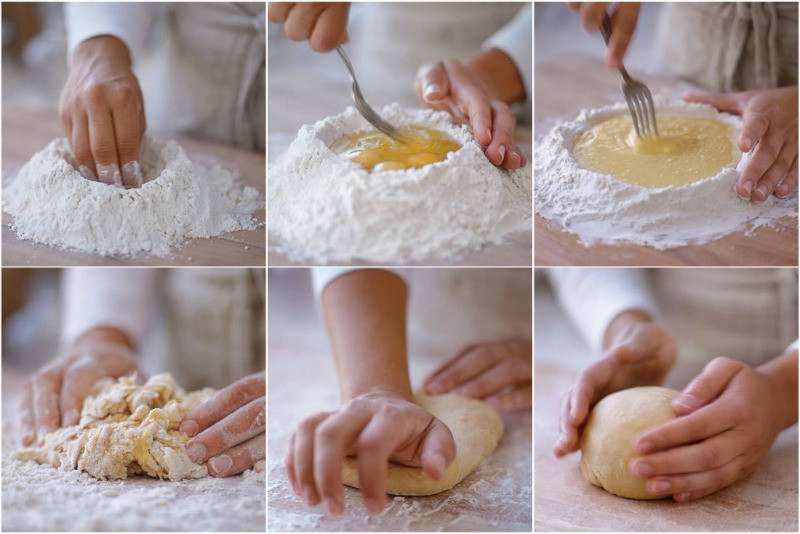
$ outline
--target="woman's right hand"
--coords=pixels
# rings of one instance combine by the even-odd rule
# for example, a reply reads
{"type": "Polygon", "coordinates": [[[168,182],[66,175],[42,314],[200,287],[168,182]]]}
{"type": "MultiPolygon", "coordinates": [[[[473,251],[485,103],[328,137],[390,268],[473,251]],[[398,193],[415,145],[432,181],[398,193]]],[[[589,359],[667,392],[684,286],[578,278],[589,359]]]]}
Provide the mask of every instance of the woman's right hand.
{"type": "Polygon", "coordinates": [[[79,172],[86,178],[120,186],[139,187],[142,183],[142,173],[138,162],[141,142],[146,126],[143,97],[138,81],[131,68],[131,60],[127,46],[118,38],[110,36],[98,36],[87,40],[78,45],[73,52],[67,80],[60,96],[59,111],[61,123],[76,160],[79,172]]]}
{"type": "Polygon", "coordinates": [[[268,2],[268,15],[269,21],[283,24],[285,32],[288,38],[294,41],[308,41],[310,47],[316,52],[327,52],[348,41],[347,24],[350,6],[350,2],[268,2]]]}
{"type": "Polygon", "coordinates": [[[42,440],[45,435],[63,426],[78,424],[84,399],[89,395],[96,381],[105,377],[115,378],[132,374],[138,370],[130,339],[124,332],[113,327],[99,326],[86,332],[52,362],[35,373],[23,387],[21,402],[22,443],[26,447],[42,440]]]}
{"type": "Polygon", "coordinates": [[[407,398],[392,391],[378,390],[358,396],[341,406],[338,411],[320,413],[303,420],[291,436],[285,462],[288,477],[294,492],[312,506],[322,502],[328,515],[338,515],[344,512],[344,493],[341,477],[345,456],[356,456],[359,478],[366,508],[371,513],[380,513],[386,505],[386,482],[388,462],[414,467],[421,467],[432,479],[439,480],[456,455],[456,449],[452,434],[445,424],[407,398]]]}
{"type": "MultiPolygon", "coordinates": [[[[622,65],[622,61],[630,42],[637,24],[640,7],[640,2],[619,2],[614,12],[610,14],[611,36],[607,47],[606,66],[611,69],[619,69],[622,65]]],[[[567,2],[568,6],[574,11],[578,12],[583,26],[589,33],[599,31],[609,3],[601,2],[567,2]]]]}
{"type": "Polygon", "coordinates": [[[633,310],[621,313],[613,319],[606,331],[604,343],[606,350],[602,359],[584,370],[562,400],[558,438],[554,447],[554,453],[558,458],[575,451],[580,447],[579,430],[585,423],[592,407],[602,398],[614,392],[631,387],[660,384],[675,361],[676,353],[675,343],[668,333],[643,312],[633,310]]]}

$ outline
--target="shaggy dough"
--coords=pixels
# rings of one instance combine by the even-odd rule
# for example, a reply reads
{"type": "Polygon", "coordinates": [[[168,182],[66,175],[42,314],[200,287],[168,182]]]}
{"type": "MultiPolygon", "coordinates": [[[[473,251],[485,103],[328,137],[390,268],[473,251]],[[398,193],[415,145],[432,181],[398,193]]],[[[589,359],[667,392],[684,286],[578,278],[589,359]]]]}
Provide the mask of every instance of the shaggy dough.
{"type": "Polygon", "coordinates": [[[79,425],[60,429],[47,435],[41,447],[22,450],[16,453],[17,459],[52,465],[63,471],[78,469],[100,479],[124,479],[131,474],[143,474],[175,481],[188,478],[200,478],[208,475],[206,467],[192,463],[186,452],[185,445],[189,438],[177,430],[184,415],[211,396],[215,390],[208,388],[187,394],[177,387],[171,374],[164,373],[153,376],[142,386],[136,384],[132,378],[124,377],[115,380],[108,378],[97,381],[91,394],[84,402],[79,425]]]}
{"type": "MultiPolygon", "coordinates": [[[[422,468],[389,464],[387,476],[387,493],[395,495],[423,496],[436,494],[452,488],[478,467],[481,463],[497,446],[503,434],[503,424],[495,409],[481,401],[460,395],[447,394],[430,397],[423,394],[417,394],[414,399],[417,404],[431,413],[447,425],[453,435],[457,451],[456,457],[440,479],[436,481],[425,474],[422,468]]],[[[359,488],[357,460],[347,457],[342,473],[342,482],[349,486],[359,488]]]]}
{"type": "Polygon", "coordinates": [[[671,402],[679,392],[665,387],[636,387],[617,392],[604,398],[594,406],[585,425],[581,441],[581,469],[585,477],[590,483],[618,496],[635,499],[659,499],[667,496],[654,496],[645,490],[645,480],[632,473],[629,468],[629,463],[634,456],[633,443],[636,437],[646,431],[677,417],[670,406],[671,402]]]}

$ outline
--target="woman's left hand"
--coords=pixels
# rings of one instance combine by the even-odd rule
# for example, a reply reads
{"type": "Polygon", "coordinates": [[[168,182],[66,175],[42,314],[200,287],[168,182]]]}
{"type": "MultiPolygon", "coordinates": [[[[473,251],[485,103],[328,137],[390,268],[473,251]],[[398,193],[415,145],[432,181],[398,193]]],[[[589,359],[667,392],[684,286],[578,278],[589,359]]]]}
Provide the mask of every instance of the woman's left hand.
{"type": "Polygon", "coordinates": [[[258,462],[266,458],[266,392],[265,373],[261,372],[243,378],[223,389],[186,415],[179,428],[181,432],[192,438],[187,445],[187,452],[192,461],[198,464],[206,463],[210,476],[223,477],[234,475],[254,466],[258,462]]]}
{"type": "Polygon", "coordinates": [[[468,346],[436,370],[425,380],[424,387],[426,393],[433,395],[447,393],[454,393],[477,398],[483,400],[500,411],[504,411],[528,408],[532,405],[532,345],[530,340],[522,339],[511,339],[475,344],[468,346]]]}
{"type": "Polygon", "coordinates": [[[447,59],[423,66],[418,70],[415,81],[415,89],[420,102],[430,108],[450,113],[457,119],[463,119],[471,125],[475,139],[484,149],[484,153],[491,163],[504,169],[513,170],[524,166],[527,160],[523,152],[513,140],[516,118],[508,104],[525,100],[525,88],[514,63],[505,53],[491,48],[468,63],[447,59]]]}
{"type": "Polygon", "coordinates": [[[671,495],[676,502],[687,502],[713,493],[749,475],[771,446],[780,431],[791,424],[792,418],[788,407],[794,404],[784,397],[790,394],[770,375],[740,362],[726,358],[717,358],[709,363],[700,375],[694,379],[672,403],[672,408],[680,417],[638,436],[634,443],[635,458],[631,461],[630,468],[636,475],[646,479],[646,490],[655,495],[671,495]]]}
{"type": "Polygon", "coordinates": [[[757,90],[725,94],[702,94],[688,93],[684,95],[686,101],[710,104],[721,111],[742,115],[743,125],[737,143],[740,150],[746,152],[756,148],[735,186],[737,194],[742,198],[763,202],[773,193],[780,198],[785,198],[797,188],[798,182],[798,86],[773,89],[757,90]]]}

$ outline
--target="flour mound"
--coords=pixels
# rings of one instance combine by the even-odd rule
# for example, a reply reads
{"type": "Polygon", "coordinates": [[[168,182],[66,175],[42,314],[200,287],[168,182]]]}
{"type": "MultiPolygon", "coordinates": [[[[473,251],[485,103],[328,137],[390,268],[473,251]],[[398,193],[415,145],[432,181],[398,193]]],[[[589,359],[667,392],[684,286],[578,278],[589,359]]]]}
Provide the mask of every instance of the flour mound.
{"type": "Polygon", "coordinates": [[[301,128],[288,150],[270,170],[269,189],[269,231],[277,243],[274,248],[295,260],[322,263],[360,261],[397,263],[421,260],[432,257],[454,257],[490,243],[501,242],[505,234],[523,225],[531,216],[531,167],[513,171],[500,170],[488,161],[467,127],[453,124],[448,113],[428,110],[408,110],[393,103],[379,110],[380,115],[396,126],[421,126],[443,131],[462,144],[462,148],[449,154],[445,160],[419,168],[370,172],[351,160],[334,154],[329,147],[343,135],[372,130],[352,106],[340,114],[301,128]]]}
{"type": "Polygon", "coordinates": [[[141,152],[141,162],[146,181],[140,188],[126,189],[85,179],[75,168],[73,156],[65,138],[56,139],[31,158],[3,191],[3,210],[14,217],[12,227],[19,237],[56,247],[109,256],[130,256],[140,254],[168,256],[172,248],[192,238],[207,238],[234,231],[256,229],[261,223],[251,215],[264,202],[256,188],[241,186],[237,175],[217,165],[209,166],[189,160],[182,147],[173,141],[163,142],[145,135],[141,152]]]}
{"type": "MultiPolygon", "coordinates": [[[[773,224],[777,219],[787,216],[797,217],[798,203],[796,191],[786,200],[772,196],[762,204],[739,198],[733,187],[751,155],[745,153],[736,168],[724,168],[715,176],[678,187],[644,188],[617,180],[609,176],[579,167],[572,153],[575,137],[592,126],[615,115],[630,113],[624,102],[594,110],[583,110],[575,120],[557,125],[535,146],[535,160],[536,186],[534,204],[535,211],[546,218],[555,221],[566,230],[577,235],[583,244],[625,242],[656,248],[661,250],[714,240],[736,231],[751,231],[758,227],[773,224]]],[[[733,126],[737,134],[741,127],[741,118],[719,112],[709,105],[690,103],[658,95],[654,98],[657,114],[714,119],[733,126]]]]}

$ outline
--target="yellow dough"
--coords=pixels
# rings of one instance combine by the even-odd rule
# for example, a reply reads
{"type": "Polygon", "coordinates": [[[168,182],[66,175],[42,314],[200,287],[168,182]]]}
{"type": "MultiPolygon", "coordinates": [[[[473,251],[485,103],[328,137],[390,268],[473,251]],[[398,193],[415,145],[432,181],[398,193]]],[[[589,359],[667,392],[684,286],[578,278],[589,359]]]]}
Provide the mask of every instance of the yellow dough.
{"type": "Polygon", "coordinates": [[[573,152],[576,161],[583,168],[612,176],[619,180],[643,187],[681,186],[706,178],[713,177],[726,167],[733,167],[740,161],[741,153],[732,141],[735,131],[731,126],[713,119],[672,116],[657,116],[659,136],[642,139],[636,136],[630,116],[618,115],[597,124],[576,137],[573,152]]]}
{"type": "Polygon", "coordinates": [[[354,161],[366,169],[379,171],[412,168],[417,168],[446,159],[448,154],[461,148],[460,144],[447,134],[438,130],[421,127],[409,127],[400,131],[403,142],[399,142],[379,132],[372,131],[346,135],[335,141],[331,148],[334,152],[354,161]]]}
{"type": "Polygon", "coordinates": [[[79,425],[60,429],[45,436],[42,447],[20,450],[15,455],[17,459],[52,465],[63,471],[78,469],[100,479],[125,479],[128,475],[141,474],[173,480],[208,476],[206,466],[192,463],[184,447],[189,438],[177,430],[184,415],[215,393],[211,388],[186,394],[178,388],[171,374],[165,373],[153,376],[143,385],[137,385],[130,377],[98,380],[91,395],[84,402],[79,425]]]}
{"type": "MultiPolygon", "coordinates": [[[[503,434],[503,424],[496,410],[482,401],[459,395],[447,394],[431,397],[419,393],[415,398],[415,402],[441,420],[451,431],[456,445],[457,455],[438,482],[431,478],[420,468],[389,464],[387,476],[387,493],[394,495],[420,496],[437,494],[452,488],[478,467],[487,456],[495,450],[503,434]]],[[[347,458],[342,472],[342,482],[349,486],[359,488],[358,468],[356,459],[347,458]]]]}
{"type": "Polygon", "coordinates": [[[677,417],[669,404],[679,392],[665,387],[637,387],[620,391],[609,395],[596,404],[590,413],[581,438],[581,471],[588,482],[618,496],[634,499],[659,499],[667,496],[654,496],[645,490],[645,479],[638,477],[630,470],[629,465],[634,456],[633,441],[644,432],[677,417]]]}

